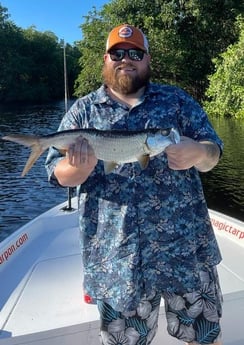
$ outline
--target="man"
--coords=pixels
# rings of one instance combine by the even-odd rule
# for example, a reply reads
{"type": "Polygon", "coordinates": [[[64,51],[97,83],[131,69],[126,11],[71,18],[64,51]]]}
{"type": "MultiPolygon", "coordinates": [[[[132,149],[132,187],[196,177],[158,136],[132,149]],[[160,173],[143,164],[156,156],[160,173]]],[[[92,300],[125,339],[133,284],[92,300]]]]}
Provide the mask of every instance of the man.
{"type": "Polygon", "coordinates": [[[118,166],[112,173],[105,175],[102,162],[97,160],[91,147],[87,141],[81,138],[71,145],[65,158],[53,148],[49,152],[46,165],[50,180],[64,186],[77,186],[79,202],[81,242],[84,271],[84,292],[98,307],[101,317],[101,337],[103,345],[120,344],[150,344],[156,332],[157,328],[160,299],[164,298],[169,334],[190,344],[220,344],[220,325],[222,297],[215,266],[222,260],[210,222],[198,172],[208,171],[217,165],[222,148],[222,144],[198,103],[182,90],[173,86],[154,84],[150,82],[150,58],[147,39],[139,29],[127,24],[113,28],[107,40],[103,71],[104,85],[99,89],[77,100],[62,120],[59,130],[83,127],[89,127],[105,130],[140,130],[146,128],[177,128],[181,134],[181,142],[167,147],[165,152],[152,158],[146,170],[141,170],[138,162],[118,166]]]}

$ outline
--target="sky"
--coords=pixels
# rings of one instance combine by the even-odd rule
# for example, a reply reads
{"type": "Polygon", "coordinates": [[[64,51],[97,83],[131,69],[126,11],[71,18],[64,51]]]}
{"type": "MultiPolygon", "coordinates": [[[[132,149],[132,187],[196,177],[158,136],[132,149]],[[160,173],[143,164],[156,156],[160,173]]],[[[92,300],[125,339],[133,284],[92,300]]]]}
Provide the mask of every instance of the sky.
{"type": "Polygon", "coordinates": [[[82,33],[79,27],[84,21],[83,16],[86,16],[95,6],[97,10],[100,10],[104,4],[109,2],[109,0],[0,0],[0,5],[8,9],[9,18],[15,25],[24,29],[34,25],[38,31],[42,32],[47,31],[51,31],[60,39],[64,39],[65,42],[71,44],[82,39],[82,33]]]}

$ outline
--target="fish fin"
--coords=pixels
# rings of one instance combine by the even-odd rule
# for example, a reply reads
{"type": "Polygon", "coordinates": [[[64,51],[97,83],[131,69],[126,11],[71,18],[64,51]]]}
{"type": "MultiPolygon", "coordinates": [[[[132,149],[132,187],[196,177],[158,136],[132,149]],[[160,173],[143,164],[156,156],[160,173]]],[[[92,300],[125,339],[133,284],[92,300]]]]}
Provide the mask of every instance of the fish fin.
{"type": "Polygon", "coordinates": [[[137,158],[139,163],[142,170],[146,169],[148,165],[150,160],[150,156],[148,155],[143,155],[137,158]]]}
{"type": "Polygon", "coordinates": [[[37,160],[45,150],[41,149],[39,146],[35,145],[34,144],[31,148],[31,152],[29,157],[24,168],[22,172],[21,177],[24,177],[27,173],[32,167],[37,160]]]}
{"type": "Polygon", "coordinates": [[[105,174],[108,174],[112,172],[118,165],[118,163],[111,161],[113,162],[105,162],[104,160],[104,168],[105,174]]]}
{"type": "Polygon", "coordinates": [[[30,147],[38,141],[39,137],[38,136],[28,135],[16,134],[12,134],[7,136],[2,137],[3,140],[11,141],[22,145],[28,147],[30,147]]]}
{"type": "Polygon", "coordinates": [[[44,149],[40,143],[39,138],[38,136],[25,135],[21,135],[15,134],[17,135],[12,135],[6,136],[1,139],[14,142],[31,148],[31,153],[22,172],[21,177],[24,177],[25,175],[31,168],[36,161],[46,149],[46,146],[44,149]]]}

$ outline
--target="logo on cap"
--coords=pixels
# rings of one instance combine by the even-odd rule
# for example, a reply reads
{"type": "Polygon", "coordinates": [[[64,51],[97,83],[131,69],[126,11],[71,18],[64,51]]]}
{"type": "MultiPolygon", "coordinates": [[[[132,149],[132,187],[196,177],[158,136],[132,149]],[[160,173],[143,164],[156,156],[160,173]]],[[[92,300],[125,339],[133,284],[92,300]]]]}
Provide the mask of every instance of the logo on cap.
{"type": "Polygon", "coordinates": [[[119,37],[124,38],[128,38],[132,36],[133,35],[133,31],[132,28],[131,28],[127,26],[123,27],[119,30],[119,37]]]}

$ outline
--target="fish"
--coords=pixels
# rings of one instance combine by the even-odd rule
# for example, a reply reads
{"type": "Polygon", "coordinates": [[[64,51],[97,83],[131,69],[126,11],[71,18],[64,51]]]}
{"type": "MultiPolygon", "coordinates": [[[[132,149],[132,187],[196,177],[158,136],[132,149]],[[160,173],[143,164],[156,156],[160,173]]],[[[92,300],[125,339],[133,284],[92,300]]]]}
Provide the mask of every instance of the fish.
{"type": "Polygon", "coordinates": [[[17,134],[12,134],[2,137],[3,140],[11,141],[25,146],[30,148],[31,152],[29,157],[22,172],[21,177],[24,177],[43,153],[50,147],[55,148],[64,154],[77,138],[81,137],[86,139],[93,150],[96,157],[104,162],[104,170],[106,174],[111,173],[118,165],[128,163],[139,162],[141,169],[145,169],[148,165],[150,158],[163,152],[168,145],[172,144],[176,144],[180,142],[180,136],[178,130],[174,128],[148,128],[141,130],[129,131],[131,130],[101,130],[93,128],[80,128],[61,131],[41,136],[17,134]]]}

